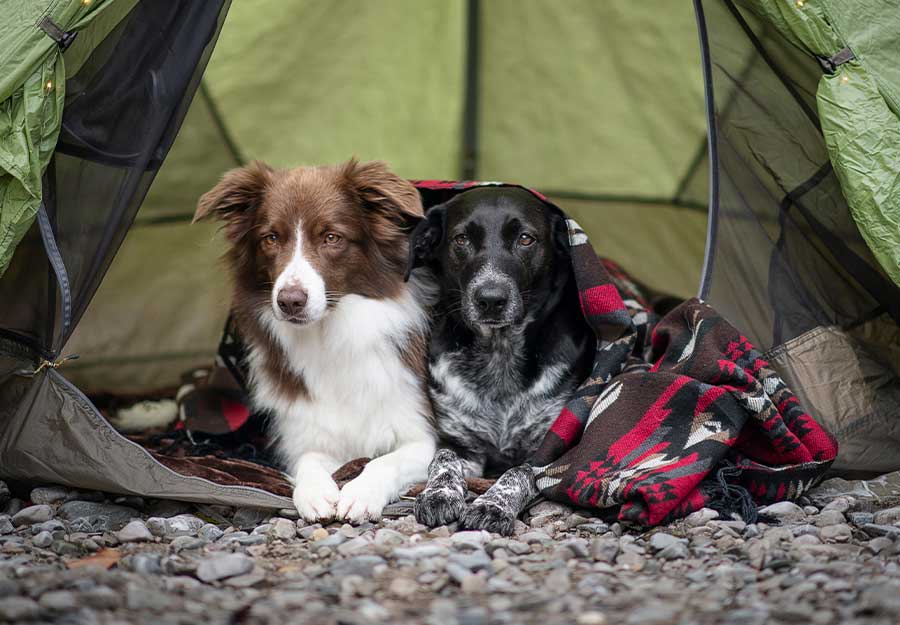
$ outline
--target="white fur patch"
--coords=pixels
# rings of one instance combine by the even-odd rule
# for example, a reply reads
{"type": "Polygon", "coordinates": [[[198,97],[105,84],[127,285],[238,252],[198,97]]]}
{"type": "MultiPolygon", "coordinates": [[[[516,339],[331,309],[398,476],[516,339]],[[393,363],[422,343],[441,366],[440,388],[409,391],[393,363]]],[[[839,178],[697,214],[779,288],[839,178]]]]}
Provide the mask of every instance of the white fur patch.
{"type": "Polygon", "coordinates": [[[283,320],[283,315],[278,306],[277,297],[281,290],[287,287],[299,287],[306,291],[308,298],[305,308],[306,318],[311,322],[320,320],[325,313],[327,302],[325,284],[321,276],[313,267],[303,254],[304,238],[302,223],[298,220],[296,228],[296,241],[293,254],[290,261],[275,281],[271,296],[273,313],[274,317],[279,320],[283,320]]]}

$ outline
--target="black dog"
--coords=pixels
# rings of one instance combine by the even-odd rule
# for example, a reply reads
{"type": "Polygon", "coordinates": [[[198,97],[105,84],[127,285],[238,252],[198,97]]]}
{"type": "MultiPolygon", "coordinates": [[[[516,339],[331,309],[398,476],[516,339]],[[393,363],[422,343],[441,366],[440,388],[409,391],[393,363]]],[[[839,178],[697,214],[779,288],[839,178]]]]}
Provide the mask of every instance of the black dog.
{"type": "Polygon", "coordinates": [[[410,269],[423,265],[432,271],[441,295],[435,310],[429,357],[429,389],[434,408],[440,448],[430,466],[427,486],[415,502],[417,520],[431,526],[458,521],[465,527],[511,534],[516,517],[536,494],[531,468],[525,464],[578,384],[589,375],[597,341],[581,315],[569,253],[566,219],[526,190],[507,186],[471,189],[429,210],[412,234],[410,269]],[[501,476],[493,487],[466,508],[464,477],[501,476]]]}

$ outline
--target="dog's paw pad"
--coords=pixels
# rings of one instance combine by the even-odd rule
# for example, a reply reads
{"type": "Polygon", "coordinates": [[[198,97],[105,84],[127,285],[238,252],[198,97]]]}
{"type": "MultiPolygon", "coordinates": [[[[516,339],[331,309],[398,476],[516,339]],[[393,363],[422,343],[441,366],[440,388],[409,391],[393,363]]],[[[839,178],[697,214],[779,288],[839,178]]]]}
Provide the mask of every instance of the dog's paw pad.
{"type": "Polygon", "coordinates": [[[465,498],[454,490],[442,489],[426,489],[415,498],[414,509],[415,517],[419,523],[431,527],[435,527],[449,524],[458,520],[465,507],[465,498]]]}
{"type": "Polygon", "coordinates": [[[476,500],[463,512],[460,524],[464,529],[483,530],[508,536],[513,533],[516,519],[515,515],[497,504],[476,500]]]}

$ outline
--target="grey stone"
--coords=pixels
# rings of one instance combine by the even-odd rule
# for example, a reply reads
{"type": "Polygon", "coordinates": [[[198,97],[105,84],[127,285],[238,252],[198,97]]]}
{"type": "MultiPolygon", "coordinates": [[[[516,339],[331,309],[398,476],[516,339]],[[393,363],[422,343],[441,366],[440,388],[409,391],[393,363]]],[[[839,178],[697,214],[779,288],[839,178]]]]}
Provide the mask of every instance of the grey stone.
{"type": "Polygon", "coordinates": [[[290,520],[282,518],[273,519],[271,531],[273,535],[280,540],[291,540],[297,537],[297,529],[295,523],[290,520]]]}
{"type": "Polygon", "coordinates": [[[532,517],[545,516],[552,516],[560,518],[566,517],[572,513],[572,508],[564,504],[551,501],[544,501],[532,506],[528,511],[532,517]]]}
{"type": "Polygon", "coordinates": [[[263,524],[258,526],[251,531],[251,535],[262,535],[267,534],[272,529],[272,525],[268,523],[263,524]]]}
{"type": "Polygon", "coordinates": [[[822,528],[820,533],[820,537],[823,541],[832,542],[848,542],[852,537],[852,530],[847,524],[839,524],[837,525],[829,525],[822,528]]]}
{"type": "Polygon", "coordinates": [[[581,538],[572,538],[562,542],[560,546],[570,550],[575,557],[580,558],[588,558],[591,554],[590,548],[587,541],[581,538]]]}
{"type": "Polygon", "coordinates": [[[716,519],[720,516],[717,511],[707,508],[703,508],[688,515],[684,521],[687,526],[692,527],[697,527],[704,526],[707,522],[716,519]]]}
{"type": "Polygon", "coordinates": [[[880,525],[896,525],[900,520],[900,506],[889,508],[875,512],[873,522],[880,525]]]}
{"type": "Polygon", "coordinates": [[[891,525],[886,525],[871,523],[867,523],[860,528],[871,537],[886,536],[896,540],[900,535],[900,527],[896,527],[891,525]]]}
{"type": "Polygon", "coordinates": [[[688,546],[684,541],[678,540],[669,544],[659,551],[657,552],[656,556],[661,559],[668,560],[683,559],[689,557],[690,553],[688,546]]]}
{"type": "Polygon", "coordinates": [[[408,540],[405,535],[397,531],[385,528],[380,528],[375,533],[374,541],[376,545],[385,546],[396,546],[405,544],[408,540]]]}
{"type": "Polygon", "coordinates": [[[242,530],[252,529],[258,525],[270,516],[270,512],[261,509],[245,507],[241,507],[236,510],[232,523],[235,527],[242,530]]]}
{"type": "Polygon", "coordinates": [[[32,538],[32,542],[36,547],[44,549],[50,547],[53,541],[53,537],[51,533],[47,531],[42,531],[32,538]]]}
{"type": "Polygon", "coordinates": [[[597,538],[592,541],[591,546],[591,555],[595,561],[607,563],[612,563],[615,559],[619,552],[619,543],[617,539],[613,538],[597,538]]]}
{"type": "Polygon", "coordinates": [[[182,514],[188,513],[192,510],[192,505],[188,503],[176,500],[161,499],[152,502],[146,510],[147,515],[153,517],[170,518],[182,514]]]}
{"type": "Polygon", "coordinates": [[[336,532],[320,540],[315,541],[311,546],[314,550],[318,551],[326,547],[335,548],[348,540],[346,536],[338,532],[336,532]]]}
{"type": "Polygon", "coordinates": [[[0,513],[2,513],[11,516],[15,515],[18,512],[24,507],[24,502],[20,499],[14,497],[8,500],[8,501],[2,509],[0,509],[0,513]]]}
{"type": "Polygon", "coordinates": [[[53,552],[61,556],[67,556],[82,555],[82,549],[80,546],[64,540],[54,540],[50,547],[53,552]]]}
{"type": "Polygon", "coordinates": [[[532,531],[525,533],[518,537],[520,541],[525,542],[530,544],[535,543],[545,544],[551,542],[552,540],[551,536],[544,531],[540,530],[532,530],[532,531]]]}
{"type": "Polygon", "coordinates": [[[849,522],[857,526],[862,526],[870,523],[874,523],[874,513],[868,512],[850,512],[846,514],[846,516],[849,522]]]}
{"type": "Polygon", "coordinates": [[[452,564],[464,567],[470,571],[474,572],[485,570],[489,572],[493,571],[491,558],[484,550],[475,550],[474,551],[463,553],[455,553],[449,556],[448,560],[448,564],[452,564]]]}
{"type": "Polygon", "coordinates": [[[53,518],[53,510],[48,504],[39,504],[23,508],[12,517],[12,524],[17,527],[25,525],[30,525],[47,521],[53,518]]]}
{"type": "Polygon", "coordinates": [[[209,523],[200,528],[197,533],[199,538],[201,538],[209,542],[214,542],[224,535],[224,531],[217,526],[209,523]]]}
{"type": "Polygon", "coordinates": [[[155,553],[140,553],[132,555],[129,562],[129,568],[136,573],[147,575],[156,575],[162,573],[161,561],[162,555],[155,553]]]}
{"type": "MultiPolygon", "coordinates": [[[[305,525],[301,527],[298,527],[297,533],[304,539],[310,539],[315,531],[322,528],[321,524],[316,523],[312,525],[305,525]]],[[[301,521],[298,521],[299,524],[301,521]]]]}
{"type": "Polygon", "coordinates": [[[830,501],[823,507],[823,511],[828,510],[834,510],[842,513],[846,513],[856,504],[856,500],[852,497],[846,496],[839,496],[830,501]]]}
{"type": "Polygon", "coordinates": [[[58,590],[44,593],[39,600],[40,607],[50,611],[58,613],[71,611],[76,609],[79,605],[78,599],[75,593],[65,590],[58,590]]]}
{"type": "Polygon", "coordinates": [[[67,498],[69,491],[67,488],[59,486],[49,486],[33,488],[29,496],[33,504],[51,504],[63,501],[67,498]]]}
{"type": "Polygon", "coordinates": [[[367,577],[371,576],[375,568],[381,565],[385,565],[386,561],[379,556],[369,555],[363,555],[333,562],[329,568],[329,572],[333,575],[337,576],[356,575],[367,577]]]}
{"type": "Polygon", "coordinates": [[[797,521],[805,519],[806,515],[802,508],[793,502],[787,501],[782,501],[760,508],[759,514],[776,519],[783,522],[790,521],[797,521]]]}
{"type": "Polygon", "coordinates": [[[153,540],[153,535],[142,521],[135,519],[126,525],[116,533],[116,537],[119,541],[124,543],[131,542],[143,542],[153,540]]]}
{"type": "Polygon", "coordinates": [[[15,530],[11,518],[7,515],[0,515],[0,536],[5,535],[12,534],[15,530]]]}
{"type": "Polygon", "coordinates": [[[447,548],[433,543],[426,543],[419,545],[394,549],[391,555],[399,559],[419,560],[420,559],[441,556],[446,556],[449,552],[447,548]]]}
{"type": "Polygon", "coordinates": [[[461,531],[454,533],[451,537],[451,543],[455,548],[472,549],[478,549],[483,547],[485,543],[490,540],[490,534],[481,530],[470,530],[468,531],[461,531]]]}
{"type": "Polygon", "coordinates": [[[165,532],[167,536],[192,536],[196,535],[200,528],[207,524],[205,521],[191,514],[179,514],[166,519],[165,522],[165,532]]]}
{"type": "Polygon", "coordinates": [[[193,550],[202,548],[208,544],[207,540],[206,540],[197,536],[181,535],[183,536],[177,536],[170,541],[170,549],[175,553],[186,550],[193,550]]]}
{"type": "Polygon", "coordinates": [[[348,555],[360,552],[368,548],[372,545],[372,541],[368,538],[364,537],[355,537],[339,545],[337,548],[338,553],[344,555],[348,555]]]}
{"type": "Polygon", "coordinates": [[[393,502],[385,506],[382,511],[382,516],[388,518],[404,517],[414,513],[414,502],[412,501],[398,500],[400,501],[393,502]]]}
{"type": "Polygon", "coordinates": [[[603,522],[592,522],[594,521],[577,525],[577,531],[597,535],[601,535],[609,531],[609,525],[603,522]]]}
{"type": "Polygon", "coordinates": [[[95,609],[104,610],[112,610],[122,606],[122,599],[121,594],[106,586],[98,586],[96,587],[87,589],[80,594],[80,599],[84,605],[95,609]]]}
{"type": "Polygon", "coordinates": [[[673,544],[682,541],[674,536],[663,532],[656,532],[650,537],[649,544],[650,548],[655,552],[660,551],[673,544]]]}
{"type": "Polygon", "coordinates": [[[66,528],[64,523],[56,519],[52,519],[45,522],[32,525],[31,529],[31,533],[35,535],[42,532],[48,532],[52,533],[61,532],[65,532],[66,528]]]}
{"type": "Polygon", "coordinates": [[[158,591],[145,585],[140,585],[133,583],[127,585],[126,594],[126,605],[128,609],[132,611],[145,610],[156,612],[164,612],[172,609],[172,596],[167,593],[158,591]]]}
{"type": "Polygon", "coordinates": [[[34,600],[24,597],[9,597],[0,599],[0,620],[12,622],[17,622],[27,620],[32,620],[38,617],[40,610],[39,605],[34,600]]]}
{"type": "Polygon", "coordinates": [[[811,519],[817,527],[824,527],[834,525],[844,524],[846,520],[842,512],[832,509],[831,510],[825,509],[811,519]]]}
{"type": "Polygon", "coordinates": [[[881,537],[877,537],[870,540],[866,543],[866,548],[874,554],[882,553],[880,552],[891,549],[894,545],[894,541],[886,537],[882,536],[881,537]]]}
{"type": "Polygon", "coordinates": [[[221,555],[209,557],[202,560],[198,565],[196,571],[197,578],[207,583],[249,573],[254,569],[254,563],[253,559],[245,555],[237,553],[221,555]]]}
{"type": "Polygon", "coordinates": [[[95,532],[115,531],[121,529],[133,518],[139,518],[140,514],[135,509],[119,505],[77,500],[73,500],[62,504],[56,513],[58,517],[71,522],[81,519],[86,519],[95,532]]]}
{"type": "Polygon", "coordinates": [[[7,484],[4,481],[0,480],[0,508],[6,505],[11,498],[11,494],[7,484]]]}

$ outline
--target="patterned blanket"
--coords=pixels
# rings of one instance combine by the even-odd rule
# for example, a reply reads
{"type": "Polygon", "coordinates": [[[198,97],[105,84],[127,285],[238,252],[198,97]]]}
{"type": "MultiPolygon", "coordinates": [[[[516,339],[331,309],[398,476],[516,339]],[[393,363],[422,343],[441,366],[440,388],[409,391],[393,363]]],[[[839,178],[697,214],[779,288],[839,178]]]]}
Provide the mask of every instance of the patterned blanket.
{"type": "MultiPolygon", "coordinates": [[[[665,523],[706,506],[754,520],[756,505],[796,498],[820,481],[837,454],[837,441],[803,409],[796,397],[747,339],[707,304],[695,298],[684,303],[659,320],[618,266],[599,259],[579,225],[568,219],[573,266],[584,316],[598,337],[598,349],[592,373],[559,416],[532,459],[538,489],[545,497],[586,508],[615,510],[619,520],[647,526],[665,523]]],[[[484,183],[416,182],[428,206],[461,191],[484,183]]],[[[555,210],[561,210],[540,193],[531,191],[555,210]]]]}

